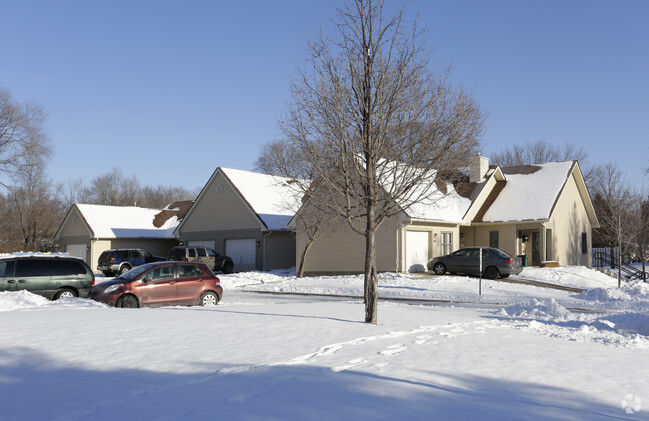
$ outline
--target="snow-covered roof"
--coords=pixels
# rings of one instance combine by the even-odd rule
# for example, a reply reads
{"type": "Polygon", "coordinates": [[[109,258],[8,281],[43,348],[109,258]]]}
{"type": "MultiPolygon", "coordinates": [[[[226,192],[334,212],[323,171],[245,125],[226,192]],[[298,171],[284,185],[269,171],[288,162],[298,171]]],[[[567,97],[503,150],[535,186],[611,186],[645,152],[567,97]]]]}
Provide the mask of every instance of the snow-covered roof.
{"type": "Polygon", "coordinates": [[[412,204],[406,213],[413,218],[445,222],[461,223],[465,214],[471,205],[471,200],[458,194],[451,183],[447,183],[447,193],[437,190],[426,199],[420,200],[419,202],[412,204]]]}
{"type": "Polygon", "coordinates": [[[228,178],[269,230],[280,230],[287,229],[287,225],[301,204],[299,190],[291,187],[292,179],[284,177],[274,176],[236,169],[220,168],[224,175],[228,178]]]}
{"type": "Polygon", "coordinates": [[[163,224],[160,228],[156,228],[153,223],[155,216],[162,210],[133,207],[107,206],[102,205],[80,204],[76,204],[77,208],[93,233],[95,238],[174,238],[173,233],[178,223],[177,217],[172,217],[163,224]]]}
{"type": "Polygon", "coordinates": [[[555,162],[517,167],[502,168],[506,181],[503,188],[481,218],[483,222],[520,221],[531,220],[543,220],[549,218],[556,201],[568,178],[574,166],[574,161],[567,161],[563,162],[555,162]]]}

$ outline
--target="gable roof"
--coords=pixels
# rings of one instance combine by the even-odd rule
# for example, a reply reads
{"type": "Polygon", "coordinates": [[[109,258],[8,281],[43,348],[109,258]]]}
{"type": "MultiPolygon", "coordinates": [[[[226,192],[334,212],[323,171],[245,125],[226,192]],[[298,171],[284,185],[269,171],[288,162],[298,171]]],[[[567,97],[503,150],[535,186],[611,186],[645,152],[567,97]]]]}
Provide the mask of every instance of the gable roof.
{"type": "MultiPolygon", "coordinates": [[[[561,193],[570,176],[578,167],[576,161],[566,161],[562,162],[550,162],[542,164],[507,167],[501,168],[506,180],[498,181],[472,222],[499,222],[545,220],[549,219],[561,193]]],[[[587,196],[584,200],[587,208],[590,204],[590,200],[587,196]]]]}
{"type": "Polygon", "coordinates": [[[159,227],[154,227],[154,218],[161,210],[135,207],[128,207],[82,204],[76,204],[70,209],[56,235],[57,239],[61,230],[76,211],[80,216],[89,230],[92,238],[174,238],[173,233],[178,223],[177,217],[172,217],[159,227]]]}
{"type": "Polygon", "coordinates": [[[271,231],[278,230],[288,230],[287,224],[300,206],[300,197],[295,189],[291,187],[293,180],[289,178],[269,175],[249,171],[218,167],[210,178],[194,203],[178,226],[179,229],[186,220],[190,218],[193,209],[198,204],[206,189],[212,182],[218,174],[222,174],[227,181],[264,228],[271,231]]]}

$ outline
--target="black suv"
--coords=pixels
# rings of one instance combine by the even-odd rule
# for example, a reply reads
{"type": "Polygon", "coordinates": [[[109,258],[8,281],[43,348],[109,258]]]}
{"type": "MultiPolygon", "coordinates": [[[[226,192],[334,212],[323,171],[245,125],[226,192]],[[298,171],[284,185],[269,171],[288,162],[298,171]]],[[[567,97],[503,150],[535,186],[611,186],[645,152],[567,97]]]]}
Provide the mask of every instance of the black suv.
{"type": "Polygon", "coordinates": [[[66,253],[15,253],[0,255],[0,291],[15,291],[26,290],[53,300],[63,297],[86,297],[90,288],[94,285],[95,279],[92,270],[82,259],[70,256],[66,253]]]}
{"type": "Polygon", "coordinates": [[[98,270],[104,273],[105,276],[112,276],[115,274],[123,274],[135,267],[148,263],[160,261],[165,261],[164,257],[155,256],[148,252],[141,249],[113,249],[104,251],[100,256],[98,260],[98,270]]]}
{"type": "Polygon", "coordinates": [[[167,260],[174,261],[188,261],[205,263],[208,267],[214,271],[220,271],[227,274],[233,272],[234,264],[232,259],[227,256],[222,256],[217,253],[213,249],[200,246],[177,246],[170,250],[167,260]]]}

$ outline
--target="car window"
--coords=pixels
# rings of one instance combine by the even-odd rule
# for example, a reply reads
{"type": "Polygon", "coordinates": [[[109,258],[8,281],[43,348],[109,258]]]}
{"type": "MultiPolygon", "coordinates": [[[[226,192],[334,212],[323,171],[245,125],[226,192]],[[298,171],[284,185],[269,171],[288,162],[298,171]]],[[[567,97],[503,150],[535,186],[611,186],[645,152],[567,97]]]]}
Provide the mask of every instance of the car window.
{"type": "Polygon", "coordinates": [[[99,258],[100,259],[105,260],[103,259],[107,259],[112,252],[110,251],[105,251],[103,252],[102,252],[99,258]]]}
{"type": "Polygon", "coordinates": [[[491,252],[493,255],[501,257],[507,259],[511,258],[510,257],[508,254],[498,249],[492,249],[491,252]]]}
{"type": "Polygon", "coordinates": [[[127,251],[125,250],[119,250],[115,252],[115,256],[113,256],[117,259],[123,259],[127,258],[127,251]]]}
{"type": "Polygon", "coordinates": [[[149,252],[143,251],[142,250],[141,254],[145,259],[152,258],[152,256],[149,252]]]}
{"type": "Polygon", "coordinates": [[[180,264],[182,265],[177,265],[178,269],[178,276],[179,278],[186,277],[193,277],[202,276],[204,275],[202,270],[197,266],[193,265],[186,265],[180,264]]]}
{"type": "Polygon", "coordinates": [[[54,276],[63,276],[70,275],[85,274],[86,270],[83,265],[79,262],[72,260],[60,260],[58,261],[53,261],[51,274],[54,276]]]}
{"type": "Polygon", "coordinates": [[[189,257],[196,257],[196,250],[192,248],[190,249],[188,249],[188,253],[189,257]]]}
{"type": "Polygon", "coordinates": [[[455,257],[468,257],[472,255],[472,249],[461,249],[451,254],[455,257]]]}
{"type": "Polygon", "coordinates": [[[4,261],[0,261],[0,277],[13,277],[14,275],[14,261],[8,260],[4,261]]]}
{"type": "Polygon", "coordinates": [[[206,257],[207,255],[206,250],[203,248],[198,248],[197,250],[199,258],[200,257],[206,257]]]}
{"type": "Polygon", "coordinates": [[[153,281],[163,280],[170,279],[174,277],[173,269],[173,265],[165,265],[156,268],[149,273],[153,281]]]}
{"type": "Polygon", "coordinates": [[[25,277],[46,276],[50,276],[52,271],[52,266],[50,260],[36,259],[30,259],[28,260],[18,260],[16,267],[16,277],[25,277]]]}
{"type": "Polygon", "coordinates": [[[218,257],[218,254],[212,249],[207,249],[207,253],[209,257],[218,257]]]}
{"type": "Polygon", "coordinates": [[[178,259],[184,257],[184,251],[183,249],[175,248],[171,250],[169,254],[169,257],[177,260],[178,259]]]}

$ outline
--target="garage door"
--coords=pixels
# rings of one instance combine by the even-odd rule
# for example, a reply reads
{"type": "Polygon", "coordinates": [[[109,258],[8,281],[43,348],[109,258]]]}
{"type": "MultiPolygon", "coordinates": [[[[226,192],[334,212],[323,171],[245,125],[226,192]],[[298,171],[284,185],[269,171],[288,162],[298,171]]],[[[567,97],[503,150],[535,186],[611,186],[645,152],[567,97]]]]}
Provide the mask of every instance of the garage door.
{"type": "Polygon", "coordinates": [[[426,269],[426,263],[428,262],[429,248],[429,232],[411,231],[406,231],[406,267],[409,272],[424,272],[426,269]]]}
{"type": "Polygon", "coordinates": [[[70,245],[66,245],[66,252],[67,252],[72,256],[78,257],[84,260],[85,261],[87,256],[86,255],[86,245],[84,244],[68,244],[70,245]]]}
{"type": "Polygon", "coordinates": [[[187,246],[194,247],[204,247],[214,249],[215,247],[215,241],[211,240],[213,241],[189,241],[187,245],[187,246]]]}
{"type": "Polygon", "coordinates": [[[256,239],[233,239],[231,240],[226,240],[226,255],[232,258],[234,263],[234,270],[238,272],[256,270],[256,239]]]}

